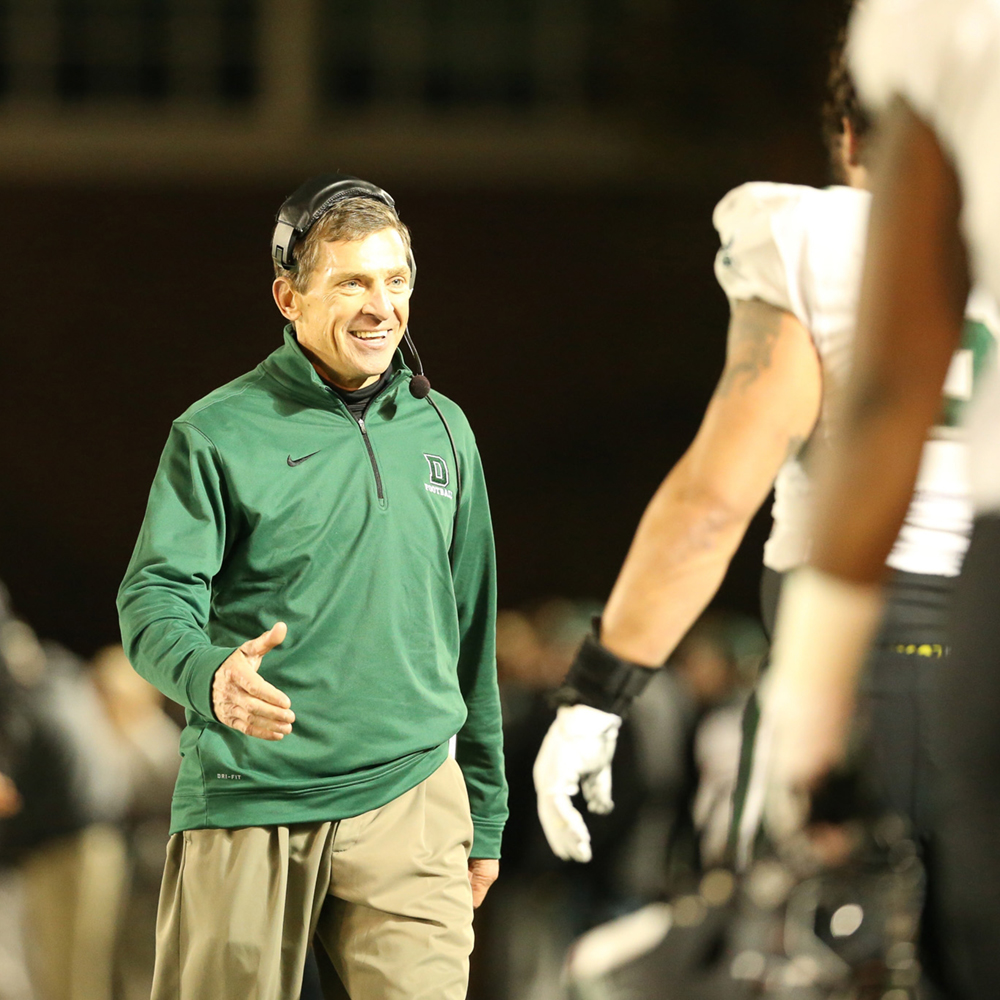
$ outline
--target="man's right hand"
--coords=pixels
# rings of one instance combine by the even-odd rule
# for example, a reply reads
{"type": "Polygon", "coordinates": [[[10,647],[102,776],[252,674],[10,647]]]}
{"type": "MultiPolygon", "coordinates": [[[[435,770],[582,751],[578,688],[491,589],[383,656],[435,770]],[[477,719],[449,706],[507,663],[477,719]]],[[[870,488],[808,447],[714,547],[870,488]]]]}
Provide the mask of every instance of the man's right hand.
{"type": "Polygon", "coordinates": [[[218,721],[246,735],[267,740],[280,740],[292,731],[292,724],[295,718],[289,698],[282,692],[259,676],[258,672],[264,655],[285,640],[287,629],[285,623],[279,622],[259,636],[244,643],[221,664],[214,676],[212,688],[212,705],[218,721]]]}

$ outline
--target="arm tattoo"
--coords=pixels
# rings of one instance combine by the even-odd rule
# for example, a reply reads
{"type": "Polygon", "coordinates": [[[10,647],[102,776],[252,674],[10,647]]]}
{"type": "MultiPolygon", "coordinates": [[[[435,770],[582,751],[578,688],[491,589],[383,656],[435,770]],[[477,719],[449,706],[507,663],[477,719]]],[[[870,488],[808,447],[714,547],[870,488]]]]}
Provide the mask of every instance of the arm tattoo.
{"type": "Polygon", "coordinates": [[[717,389],[719,395],[726,396],[734,388],[744,389],[750,386],[771,363],[773,350],[780,328],[783,311],[758,300],[753,300],[737,304],[730,326],[727,348],[727,363],[717,389]]]}

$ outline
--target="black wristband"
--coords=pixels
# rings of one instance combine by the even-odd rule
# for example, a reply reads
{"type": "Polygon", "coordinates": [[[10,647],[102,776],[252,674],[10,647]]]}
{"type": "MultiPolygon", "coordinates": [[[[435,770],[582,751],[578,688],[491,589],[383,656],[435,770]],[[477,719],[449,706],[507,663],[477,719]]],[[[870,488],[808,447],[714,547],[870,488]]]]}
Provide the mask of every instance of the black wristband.
{"type": "Polygon", "coordinates": [[[655,672],[655,668],[645,667],[620,658],[602,646],[595,634],[587,634],[562,684],[552,693],[552,701],[556,706],[582,704],[624,717],[633,700],[644,690],[655,672]]]}

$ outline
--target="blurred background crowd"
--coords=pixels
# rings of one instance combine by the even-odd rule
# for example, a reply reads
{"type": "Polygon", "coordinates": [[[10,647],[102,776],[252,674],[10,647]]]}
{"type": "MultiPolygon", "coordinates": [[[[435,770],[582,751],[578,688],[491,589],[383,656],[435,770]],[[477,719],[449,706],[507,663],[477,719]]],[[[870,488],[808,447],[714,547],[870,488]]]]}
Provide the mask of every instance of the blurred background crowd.
{"type": "Polygon", "coordinates": [[[132,669],[119,645],[107,645],[86,662],[59,644],[39,640],[31,626],[13,615],[6,593],[0,590],[0,998],[14,1000],[129,998],[149,997],[156,907],[174,778],[177,770],[180,726],[166,709],[161,695],[132,669]]]}
{"type": "MultiPolygon", "coordinates": [[[[157,898],[178,756],[179,710],[133,671],[119,645],[106,646],[85,661],[57,643],[39,640],[30,625],[14,616],[5,592],[0,601],[0,1000],[140,1000],[149,995],[157,898]]],[[[754,618],[729,612],[710,611],[697,623],[626,722],[614,763],[615,810],[608,816],[588,816],[594,839],[594,861],[584,867],[556,860],[545,842],[535,811],[531,767],[554,711],[547,695],[560,683],[599,604],[554,597],[498,616],[498,653],[511,814],[505,837],[503,874],[478,917],[471,1000],[542,1000],[559,996],[562,961],[572,939],[596,924],[692,885],[705,868],[723,860],[738,755],[742,707],[765,653],[765,637],[754,618]]]]}
{"type": "Polygon", "coordinates": [[[490,486],[500,569],[499,651],[512,805],[501,878],[478,918],[472,999],[554,997],[564,946],[579,930],[675,887],[720,847],[738,737],[738,712],[763,650],[755,609],[766,504],[713,607],[630,717],[615,764],[615,813],[594,822],[595,862],[570,868],[551,857],[536,821],[529,769],[552,712],[546,699],[611,585],[644,504],[692,436],[722,363],[728,307],[713,278],[712,207],[730,187],[752,178],[818,184],[829,179],[818,123],[828,47],[843,16],[844,0],[95,0],[0,0],[0,205],[10,246],[3,278],[0,419],[0,576],[6,583],[0,622],[0,1000],[148,997],[153,925],[180,716],[130,669],[117,643],[114,597],[141,519],[145,497],[170,421],[198,396],[252,367],[280,342],[281,323],[271,301],[268,239],[276,206],[305,176],[335,169],[387,186],[412,231],[420,272],[410,324],[435,387],[461,403],[476,431],[490,486]]]}

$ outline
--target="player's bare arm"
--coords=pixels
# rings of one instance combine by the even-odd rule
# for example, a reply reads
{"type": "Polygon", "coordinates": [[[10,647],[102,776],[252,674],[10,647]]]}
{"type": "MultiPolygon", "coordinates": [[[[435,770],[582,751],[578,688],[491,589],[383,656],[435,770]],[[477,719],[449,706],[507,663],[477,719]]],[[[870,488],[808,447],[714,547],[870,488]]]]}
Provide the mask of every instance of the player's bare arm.
{"type": "Polygon", "coordinates": [[[539,816],[549,844],[558,856],[583,862],[591,860],[590,840],[586,825],[570,800],[581,789],[591,812],[605,813],[613,809],[610,768],[622,715],[657,665],[661,665],[713,596],[752,516],[766,497],[783,462],[810,434],[820,411],[821,365],[809,333],[792,314],[755,299],[735,303],[729,330],[726,365],[694,442],[660,487],[644,515],[604,615],[600,639],[587,638],[559,694],[567,698],[542,745],[534,767],[539,816]]]}
{"type": "Polygon", "coordinates": [[[774,744],[771,763],[770,824],[777,833],[789,832],[802,823],[807,801],[802,792],[820,780],[841,759],[853,708],[855,684],[880,615],[879,583],[911,498],[927,433],[939,412],[943,382],[960,337],[970,280],[959,224],[960,201],[955,171],[932,131],[904,101],[898,98],[886,113],[881,147],[874,168],[873,204],[859,311],[855,365],[848,388],[843,431],[820,469],[813,554],[810,567],[793,575],[783,594],[764,709],[774,744]]]}
{"type": "Polygon", "coordinates": [[[694,441],[653,497],[641,521],[603,617],[601,639],[606,648],[625,659],[652,667],[662,664],[714,595],[749,523],[768,494],[782,462],[808,439],[818,416],[822,389],[820,362],[809,333],[792,314],[757,300],[735,303],[729,329],[726,365],[694,441]]]}
{"type": "Polygon", "coordinates": [[[856,361],[849,388],[844,433],[821,472],[813,566],[850,581],[867,583],[879,581],[909,503],[926,435],[939,411],[942,386],[961,332],[970,279],[959,221],[960,197],[954,168],[928,125],[900,97],[886,113],[880,150],[874,173],[873,204],[858,321],[856,361]],[[865,483],[864,503],[857,502],[857,483],[865,483]]]}

